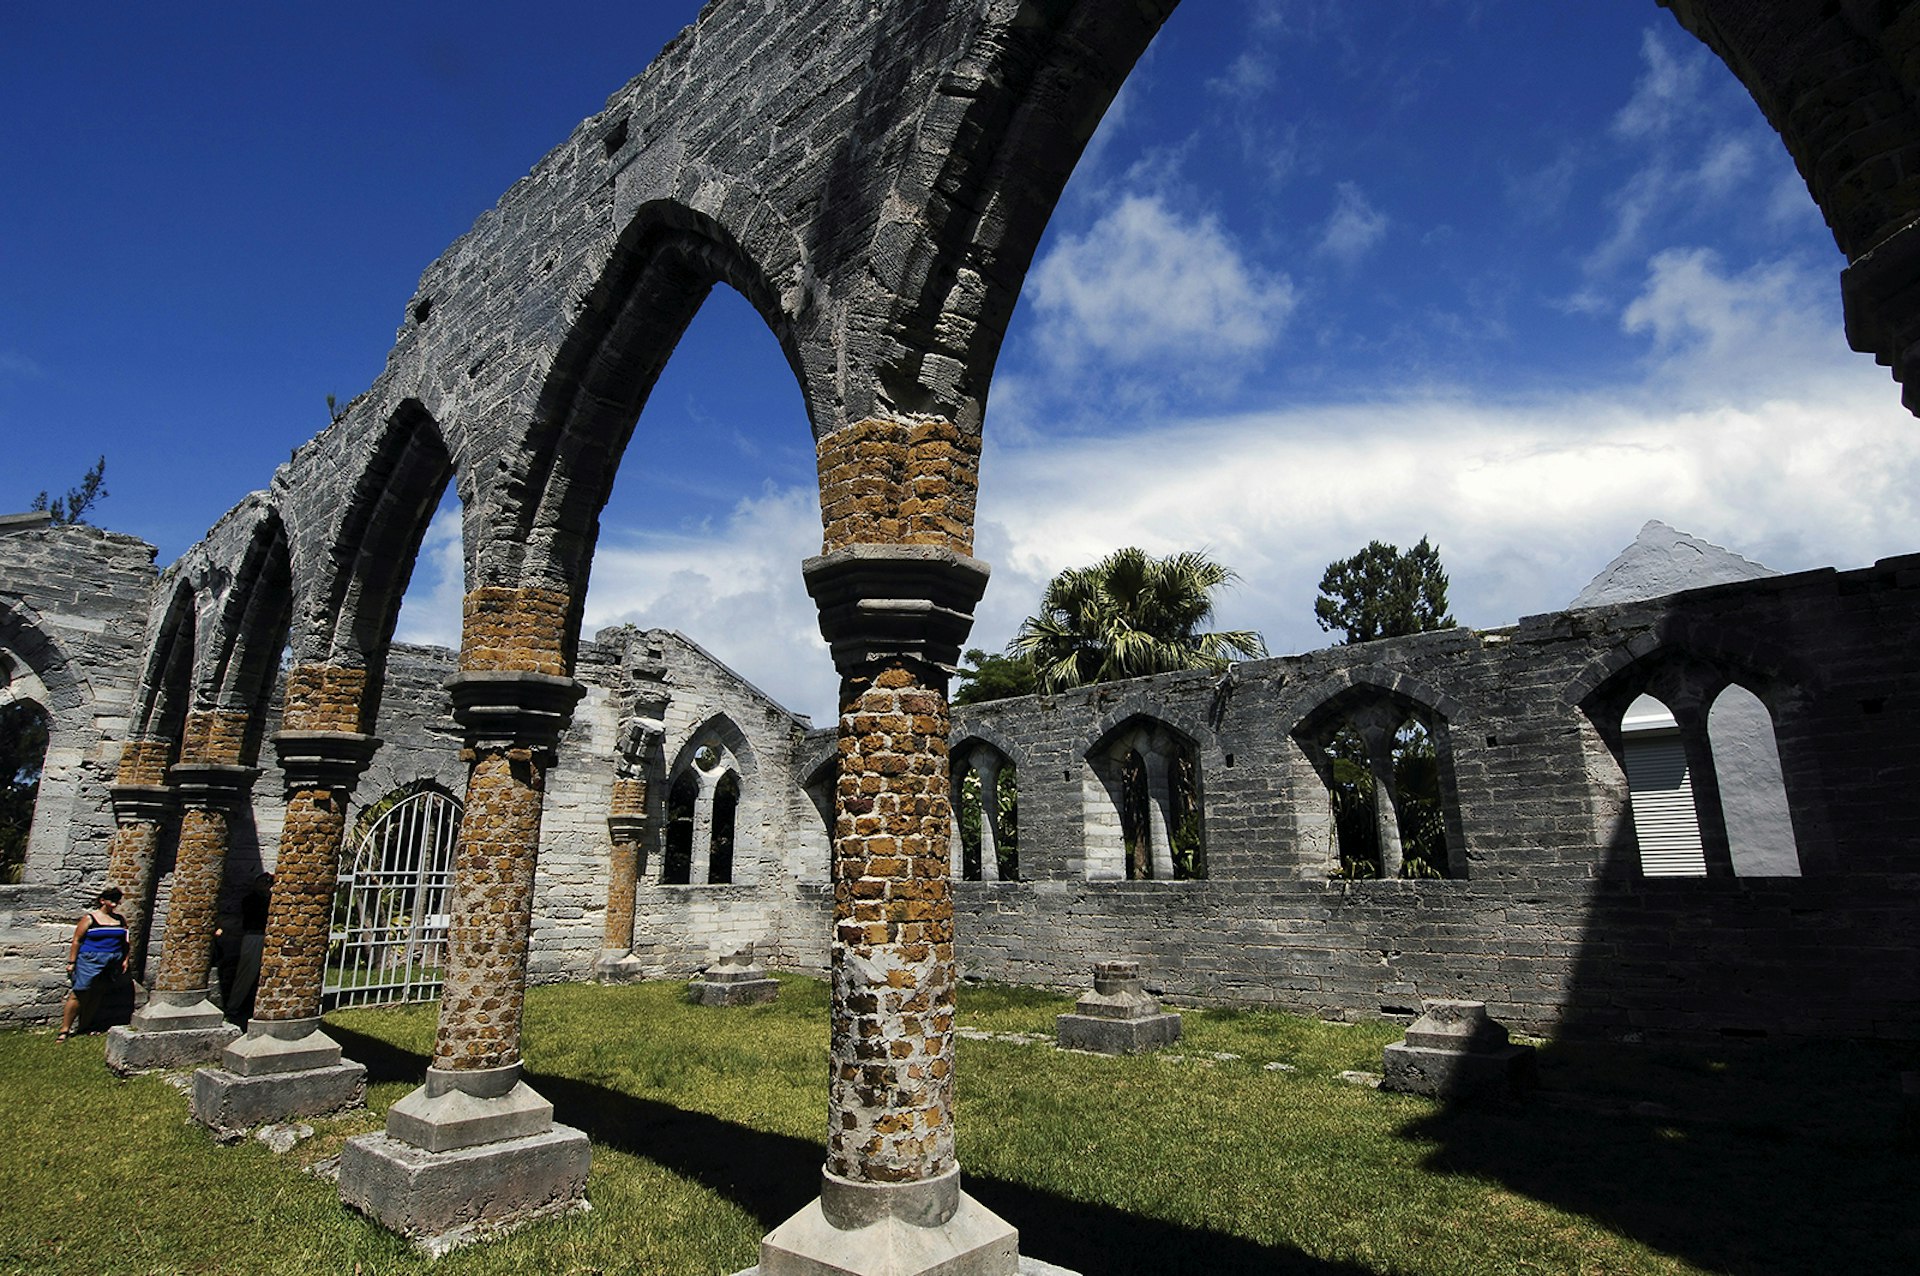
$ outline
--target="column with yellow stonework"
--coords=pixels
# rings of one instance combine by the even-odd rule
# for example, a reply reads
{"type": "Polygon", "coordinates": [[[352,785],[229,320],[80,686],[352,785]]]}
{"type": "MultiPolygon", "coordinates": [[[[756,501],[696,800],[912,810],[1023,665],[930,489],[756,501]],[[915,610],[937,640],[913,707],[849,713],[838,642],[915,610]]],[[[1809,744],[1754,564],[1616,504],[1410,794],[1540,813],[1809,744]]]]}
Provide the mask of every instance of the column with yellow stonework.
{"type": "Polygon", "coordinates": [[[552,1106],[522,1079],[521,1034],[537,852],[546,778],[561,733],[584,689],[566,674],[561,644],[570,602],[562,592],[536,588],[481,588],[466,596],[461,672],[448,682],[454,716],[464,730],[469,778],[454,867],[447,963],[434,1048],[424,1084],[391,1107],[384,1132],[351,1140],[342,1151],[340,1185],[341,1200],[401,1233],[429,1242],[469,1228],[500,1226],[533,1216],[582,1207],[590,1157],[585,1134],[552,1121],[552,1106]]]}
{"type": "Polygon", "coordinates": [[[239,763],[249,719],[245,710],[206,710],[187,714],[179,761],[166,774],[182,810],[162,953],[156,969],[150,971],[148,1000],[127,1025],[109,1031],[106,1062],[119,1073],[211,1062],[238,1034],[209,990],[216,912],[224,883],[232,816],[248,799],[258,769],[239,763]]]}
{"type": "Polygon", "coordinates": [[[219,1064],[195,1073],[192,1115],[217,1134],[228,1137],[258,1125],[356,1107],[364,1100],[365,1066],[343,1059],[341,1049],[321,1028],[321,999],[334,894],[352,790],[381,742],[359,730],[367,690],[365,670],[304,665],[288,672],[281,732],[273,739],[285,780],[286,810],[279,847],[254,1014],[243,1037],[224,1048],[219,1064]]]}
{"type": "Polygon", "coordinates": [[[144,965],[156,883],[156,872],[167,825],[175,813],[175,793],[165,780],[174,748],[167,740],[135,739],[124,745],[110,792],[116,827],[110,842],[107,884],[123,891],[122,910],[128,926],[129,970],[136,979],[144,979],[144,965]]]}
{"type": "Polygon", "coordinates": [[[833,875],[832,996],[827,1157],[818,1198],[762,1240],[761,1276],[818,1276],[822,1272],[1012,1276],[1018,1268],[1017,1232],[961,1190],[953,1124],[955,971],[950,849],[952,813],[946,689],[987,579],[987,567],[969,555],[979,439],[940,421],[869,421],[829,434],[820,446],[825,552],[803,566],[841,681],[833,875]]]}

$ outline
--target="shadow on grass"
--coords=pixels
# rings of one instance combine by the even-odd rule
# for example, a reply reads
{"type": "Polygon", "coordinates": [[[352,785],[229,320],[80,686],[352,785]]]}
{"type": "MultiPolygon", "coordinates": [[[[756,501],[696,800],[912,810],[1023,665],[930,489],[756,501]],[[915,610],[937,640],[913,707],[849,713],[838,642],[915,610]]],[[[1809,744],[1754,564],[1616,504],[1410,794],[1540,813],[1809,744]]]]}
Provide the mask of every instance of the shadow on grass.
{"type": "Polygon", "coordinates": [[[1710,1049],[1587,1048],[1577,1043],[1543,1048],[1540,1067],[1548,1088],[1515,1102],[1451,1104],[1403,1128],[1402,1135],[1437,1145],[1424,1164],[1431,1171],[1492,1179],[1525,1196],[1586,1216],[1615,1232],[1709,1270],[1773,1276],[1829,1276],[1833,1272],[1910,1270],[1920,1238],[1913,1202],[1920,1197],[1920,1161],[1894,1140],[1896,1090],[1886,1060],[1844,1044],[1710,1049]]]}
{"type": "MultiPolygon", "coordinates": [[[[770,1231],[817,1195],[824,1148],[810,1141],[761,1131],[559,1075],[529,1072],[526,1080],[554,1105],[556,1120],[585,1131],[595,1144],[645,1158],[736,1203],[770,1231]]],[[[965,1189],[1021,1231],[1021,1253],[1089,1274],[1164,1273],[1261,1273],[1276,1276],[1377,1276],[1371,1268],[1317,1259],[1292,1248],[1270,1246],[1072,1199],[1022,1184],[968,1174],[965,1189]]],[[[367,1067],[369,1083],[419,1081],[428,1057],[330,1023],[327,1029],[350,1057],[367,1067]]]]}

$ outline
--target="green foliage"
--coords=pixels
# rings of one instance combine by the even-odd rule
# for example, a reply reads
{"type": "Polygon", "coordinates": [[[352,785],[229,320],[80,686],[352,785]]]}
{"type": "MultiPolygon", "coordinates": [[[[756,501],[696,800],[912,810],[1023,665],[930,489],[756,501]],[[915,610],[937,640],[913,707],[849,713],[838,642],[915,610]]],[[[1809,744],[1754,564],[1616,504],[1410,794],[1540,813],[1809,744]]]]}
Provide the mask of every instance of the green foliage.
{"type": "MultiPolygon", "coordinates": [[[[1018,876],[1018,788],[1016,768],[1011,763],[1003,763],[996,780],[996,799],[998,806],[998,834],[995,845],[1000,880],[1015,880],[1018,876]]],[[[981,779],[978,771],[969,768],[961,783],[961,798],[956,814],[961,833],[964,875],[970,880],[985,876],[981,870],[983,807],[981,797],[981,779]]]]}
{"type": "Polygon", "coordinates": [[[1401,553],[1395,546],[1375,540],[1354,556],[1331,563],[1323,576],[1315,606],[1316,619],[1324,631],[1342,630],[1348,644],[1454,627],[1455,622],[1448,611],[1448,580],[1436,549],[1425,536],[1411,549],[1401,553]]]}
{"type": "Polygon", "coordinates": [[[1196,550],[1156,558],[1133,546],[1117,550],[1092,566],[1061,571],[1046,587],[1038,614],[1023,621],[1008,650],[1035,666],[1039,691],[1051,693],[1079,686],[1183,669],[1222,669],[1234,658],[1257,658],[1267,654],[1261,637],[1253,631],[1205,632],[1200,628],[1213,618],[1213,593],[1236,578],[1234,573],[1196,550]]]}
{"type": "Polygon", "coordinates": [[[993,654],[974,647],[963,654],[964,664],[955,671],[958,685],[951,698],[953,704],[959,705],[980,703],[1035,694],[1036,686],[1034,667],[1030,659],[993,654]]]}
{"type": "Polygon", "coordinates": [[[48,739],[48,717],[35,705],[24,700],[0,704],[0,883],[20,882],[24,866],[27,839],[33,820],[48,739]]]}
{"type": "Polygon", "coordinates": [[[105,460],[103,454],[86,473],[78,486],[71,488],[61,497],[49,499],[49,491],[43,490],[35,497],[31,510],[49,513],[53,525],[81,524],[85,521],[84,516],[97,502],[110,495],[104,485],[105,460]]]}

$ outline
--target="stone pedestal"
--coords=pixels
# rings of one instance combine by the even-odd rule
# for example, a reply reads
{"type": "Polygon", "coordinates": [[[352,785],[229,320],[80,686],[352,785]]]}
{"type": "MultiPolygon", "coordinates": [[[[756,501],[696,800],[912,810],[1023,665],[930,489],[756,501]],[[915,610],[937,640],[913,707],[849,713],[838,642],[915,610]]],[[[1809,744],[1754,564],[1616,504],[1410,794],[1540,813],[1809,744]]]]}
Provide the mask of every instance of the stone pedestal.
{"type": "Polygon", "coordinates": [[[552,1106],[522,1080],[519,1065],[463,1072],[429,1068],[425,1084],[392,1106],[384,1133],[352,1139],[342,1151],[339,1188],[342,1201],[434,1253],[552,1214],[587,1208],[584,1193],[590,1162],[589,1141],[584,1132],[552,1122],[552,1106]]]}
{"type": "Polygon", "coordinates": [[[1409,1028],[1405,1040],[1385,1047],[1382,1089],[1448,1099],[1509,1094],[1531,1087],[1535,1079],[1534,1048],[1510,1043],[1507,1029],[1487,1014],[1485,1003],[1447,1000],[1423,1000],[1423,1013],[1409,1028]]]}
{"type": "Polygon", "coordinates": [[[246,1035],[225,1048],[219,1066],[201,1069],[195,1074],[191,1102],[192,1117],[222,1140],[233,1140],[259,1125],[331,1113],[359,1106],[364,1102],[366,1070],[360,1063],[343,1060],[341,1048],[321,1030],[319,1020],[263,1021],[251,1020],[246,1035]]]}
{"type": "Polygon", "coordinates": [[[1100,962],[1095,967],[1094,990],[1079,999],[1075,1013],[1056,1016],[1059,1048],[1083,1050],[1107,1054],[1135,1054],[1157,1049],[1179,1040],[1182,1022],[1178,1013],[1162,1012],[1156,1000],[1146,992],[1140,963],[1130,961],[1100,962]]]}
{"type": "Polygon", "coordinates": [[[630,949],[608,949],[602,951],[592,965],[592,978],[596,983],[617,984],[637,982],[644,978],[644,964],[630,949]]]}
{"type": "Polygon", "coordinates": [[[1018,1231],[961,1191],[957,1165],[937,1178],[900,1185],[859,1183],[823,1171],[821,1196],[763,1238],[759,1276],[1019,1276],[1018,1231]]]}
{"type": "Polygon", "coordinates": [[[156,1069],[189,1067],[214,1062],[241,1032],[227,1020],[206,991],[184,992],[154,990],[128,1024],[109,1030],[105,1060],[111,1069],[123,1075],[156,1069]]]}
{"type": "Polygon", "coordinates": [[[713,1006],[732,1006],[773,1002],[777,998],[779,986],[754,960],[752,947],[748,947],[717,962],[689,984],[689,998],[697,1004],[713,1006]]]}

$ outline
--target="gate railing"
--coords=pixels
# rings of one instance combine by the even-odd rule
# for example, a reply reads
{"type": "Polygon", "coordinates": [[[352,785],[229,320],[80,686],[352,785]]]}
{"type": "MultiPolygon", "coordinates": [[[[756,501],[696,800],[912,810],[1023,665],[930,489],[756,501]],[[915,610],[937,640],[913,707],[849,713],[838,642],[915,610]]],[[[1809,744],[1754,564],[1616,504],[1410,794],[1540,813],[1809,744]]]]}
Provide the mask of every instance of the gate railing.
{"type": "Polygon", "coordinates": [[[445,964],[454,853],[462,805],[446,794],[428,788],[400,799],[376,818],[347,854],[335,895],[323,996],[325,1008],[433,1000],[439,996],[445,964]]]}

